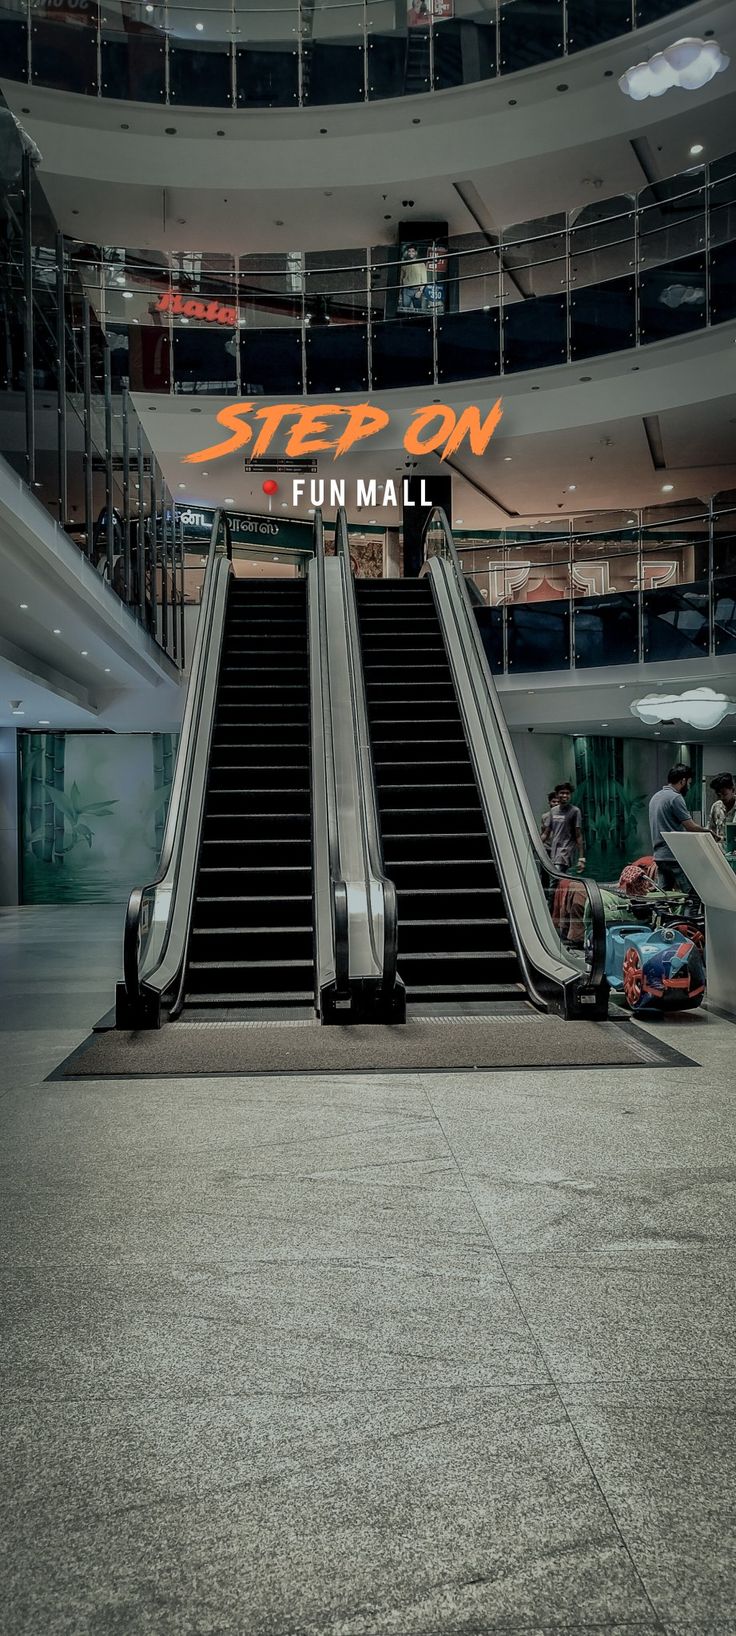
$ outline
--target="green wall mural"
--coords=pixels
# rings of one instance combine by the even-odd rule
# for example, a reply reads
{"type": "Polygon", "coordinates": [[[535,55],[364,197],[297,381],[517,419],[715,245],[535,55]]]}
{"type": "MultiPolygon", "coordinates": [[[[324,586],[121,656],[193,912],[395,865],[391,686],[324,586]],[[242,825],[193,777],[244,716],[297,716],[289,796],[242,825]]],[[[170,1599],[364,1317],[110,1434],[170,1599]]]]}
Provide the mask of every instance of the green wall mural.
{"type": "Polygon", "coordinates": [[[623,867],[651,850],[648,811],[650,797],[665,780],[669,765],[680,760],[692,766],[694,775],[688,802],[692,811],[699,812],[702,799],[702,746],[634,738],[626,739],[603,735],[521,734],[514,735],[515,746],[533,810],[539,818],[545,808],[547,792],[564,778],[573,782],[573,799],[582,810],[586,849],[586,873],[599,881],[617,880],[623,867]]]}
{"type": "Polygon", "coordinates": [[[22,852],[22,901],[26,903],[73,902],[124,902],[133,886],[152,878],[160,853],[175,761],[176,736],[164,734],[37,733],[20,735],[22,852]]]}

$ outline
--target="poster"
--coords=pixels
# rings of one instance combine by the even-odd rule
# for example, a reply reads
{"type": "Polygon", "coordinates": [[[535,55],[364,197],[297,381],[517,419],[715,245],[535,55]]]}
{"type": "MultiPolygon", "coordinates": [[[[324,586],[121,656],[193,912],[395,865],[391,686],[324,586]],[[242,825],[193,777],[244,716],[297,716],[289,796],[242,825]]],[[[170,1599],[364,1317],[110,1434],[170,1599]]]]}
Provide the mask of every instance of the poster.
{"type": "Polygon", "coordinates": [[[400,314],[423,313],[444,314],[446,306],[448,263],[448,246],[444,240],[429,241],[425,240],[404,243],[401,248],[398,309],[400,314]]]}
{"type": "Polygon", "coordinates": [[[407,0],[407,23],[409,28],[429,27],[431,23],[454,18],[454,0],[407,0]]]}

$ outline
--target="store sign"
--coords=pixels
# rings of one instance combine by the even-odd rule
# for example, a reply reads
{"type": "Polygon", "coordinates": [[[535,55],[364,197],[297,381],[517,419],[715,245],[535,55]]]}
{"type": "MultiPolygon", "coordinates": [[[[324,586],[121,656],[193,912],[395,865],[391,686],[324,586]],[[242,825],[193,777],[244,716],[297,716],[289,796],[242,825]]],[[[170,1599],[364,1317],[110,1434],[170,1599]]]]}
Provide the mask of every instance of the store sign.
{"type": "Polygon", "coordinates": [[[407,0],[407,24],[409,28],[428,27],[433,22],[454,18],[454,0],[407,0]]]}
{"type": "MultiPolygon", "coordinates": [[[[228,512],[233,546],[252,546],[262,550],[312,551],[312,524],[289,519],[283,520],[266,516],[228,512]]],[[[182,525],[185,537],[189,539],[210,538],[215,514],[210,508],[188,507],[177,507],[177,520],[182,525]]]]}
{"type": "Polygon", "coordinates": [[[148,307],[151,314],[163,314],[170,313],[208,323],[212,323],[231,328],[236,326],[238,321],[238,307],[230,305],[225,305],[216,300],[184,297],[178,293],[167,291],[148,307]]]}

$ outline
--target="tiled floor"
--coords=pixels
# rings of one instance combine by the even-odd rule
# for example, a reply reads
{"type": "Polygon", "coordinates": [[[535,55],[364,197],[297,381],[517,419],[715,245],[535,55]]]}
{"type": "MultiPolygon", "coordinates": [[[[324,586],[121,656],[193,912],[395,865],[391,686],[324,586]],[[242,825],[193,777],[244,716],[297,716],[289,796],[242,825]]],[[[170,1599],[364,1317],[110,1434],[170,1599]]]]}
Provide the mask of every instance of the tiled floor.
{"type": "Polygon", "coordinates": [[[734,1028],[702,1016],[679,1019],[659,1031],[703,1067],[331,1079],[45,1082],[45,1076],[111,1004],[123,911],[90,907],[0,911],[3,1309],[1,1626],[8,1636],[434,1636],[603,1636],[732,1636],[736,1628],[736,1206],[734,1028]]]}

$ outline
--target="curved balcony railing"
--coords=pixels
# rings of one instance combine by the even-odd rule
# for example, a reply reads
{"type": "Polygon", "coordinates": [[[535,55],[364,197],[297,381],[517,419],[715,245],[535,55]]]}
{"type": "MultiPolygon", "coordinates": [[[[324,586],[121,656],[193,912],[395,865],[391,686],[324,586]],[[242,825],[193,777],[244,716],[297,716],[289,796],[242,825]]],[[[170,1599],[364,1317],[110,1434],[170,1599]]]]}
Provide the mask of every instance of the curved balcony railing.
{"type": "Polygon", "coordinates": [[[416,95],[489,80],[572,55],[683,10],[682,0],[218,0],[49,0],[1,0],[0,21],[3,72],[7,77],[77,94],[167,105],[230,109],[335,105],[416,95]]]}
{"type": "Polygon", "coordinates": [[[476,533],[454,530],[454,540],[464,574],[474,581],[484,605],[475,610],[492,673],[513,675],[688,661],[707,662],[736,656],[736,491],[723,491],[706,503],[694,499],[621,513],[578,515],[563,523],[476,533]]]}
{"type": "MultiPolygon", "coordinates": [[[[588,359],[688,334],[736,318],[736,154],[647,186],[640,194],[598,201],[595,206],[508,228],[498,235],[474,235],[417,237],[417,243],[349,251],[295,252],[237,258],[197,251],[170,254],[65,242],[63,278],[74,306],[73,286],[82,289],[111,342],[114,379],[136,390],[247,396],[379,391],[482,379],[588,359]]],[[[54,276],[54,246],[34,253],[33,278],[40,288],[54,276]]]]}

